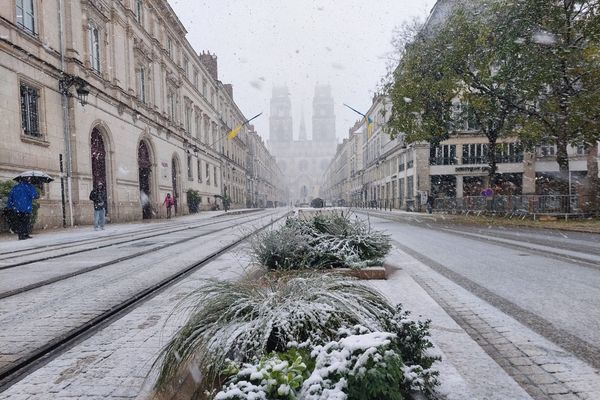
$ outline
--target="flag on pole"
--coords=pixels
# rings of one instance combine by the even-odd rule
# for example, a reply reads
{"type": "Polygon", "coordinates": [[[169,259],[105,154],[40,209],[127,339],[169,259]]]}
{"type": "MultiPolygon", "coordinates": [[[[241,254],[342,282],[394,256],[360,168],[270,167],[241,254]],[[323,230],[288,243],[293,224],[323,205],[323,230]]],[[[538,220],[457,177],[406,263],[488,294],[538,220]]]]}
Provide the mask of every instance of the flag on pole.
{"type": "Polygon", "coordinates": [[[374,126],[374,122],[372,118],[370,117],[366,117],[367,121],[367,130],[368,138],[370,138],[372,134],[374,126]]]}
{"type": "Polygon", "coordinates": [[[374,126],[374,122],[372,118],[366,115],[355,109],[344,103],[342,104],[350,109],[363,117],[367,123],[367,133],[369,139],[371,137],[374,126]]]}
{"type": "Polygon", "coordinates": [[[242,123],[235,128],[229,132],[227,136],[227,140],[231,140],[235,138],[237,136],[243,125],[242,123]]]}
{"type": "Polygon", "coordinates": [[[344,105],[350,109],[363,117],[367,118],[366,117],[365,114],[364,114],[357,110],[344,103],[342,104],[344,105]]]}
{"type": "Polygon", "coordinates": [[[232,140],[237,136],[240,131],[242,127],[249,123],[251,121],[258,117],[262,114],[262,112],[247,120],[241,124],[237,126],[227,134],[227,140],[232,140]]]}

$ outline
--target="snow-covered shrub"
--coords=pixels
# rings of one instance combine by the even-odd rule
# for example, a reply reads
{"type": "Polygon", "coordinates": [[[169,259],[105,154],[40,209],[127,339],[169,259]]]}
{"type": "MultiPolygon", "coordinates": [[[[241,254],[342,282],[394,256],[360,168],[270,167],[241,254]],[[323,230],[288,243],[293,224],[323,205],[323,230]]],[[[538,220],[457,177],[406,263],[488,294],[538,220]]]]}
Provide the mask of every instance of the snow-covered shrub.
{"type": "Polygon", "coordinates": [[[340,213],[318,215],[310,217],[294,217],[287,220],[285,225],[276,230],[270,231],[256,237],[252,246],[254,257],[261,264],[270,269],[304,269],[309,268],[318,269],[341,268],[347,267],[354,268],[362,268],[372,265],[380,264],[383,258],[389,251],[391,247],[389,237],[381,232],[371,230],[369,226],[362,221],[340,213]]]}
{"type": "Polygon", "coordinates": [[[382,330],[394,317],[394,309],[380,293],[351,279],[331,274],[283,273],[279,274],[267,274],[258,281],[247,280],[234,282],[208,281],[187,298],[184,304],[191,308],[190,318],[164,350],[159,385],[168,384],[191,364],[198,365],[203,378],[203,385],[208,389],[217,382],[229,359],[237,363],[252,362],[273,351],[287,351],[288,343],[309,341],[315,345],[320,345],[336,338],[340,328],[353,326],[359,324],[375,331],[382,330]]]}
{"type": "Polygon", "coordinates": [[[221,391],[213,399],[218,400],[240,400],[252,398],[257,399],[273,399],[292,400],[297,399],[296,395],[305,380],[314,368],[314,362],[306,352],[300,349],[293,348],[283,353],[272,353],[264,357],[256,364],[244,364],[241,369],[234,374],[221,391]]]}
{"type": "Polygon", "coordinates": [[[256,364],[245,364],[239,372],[231,377],[220,392],[216,395],[215,400],[285,399],[320,400],[400,400],[408,398],[411,391],[423,389],[410,384],[417,380],[415,371],[422,368],[418,366],[408,366],[403,363],[396,333],[373,331],[361,326],[350,328],[340,328],[338,339],[316,346],[305,342],[300,350],[292,349],[285,353],[270,355],[256,364]],[[306,348],[313,348],[308,358],[306,348]]]}
{"type": "Polygon", "coordinates": [[[402,369],[403,365],[400,355],[394,348],[394,333],[376,331],[367,333],[353,334],[315,348],[311,354],[315,359],[315,367],[310,376],[302,385],[298,398],[307,400],[344,399],[368,400],[375,399],[403,400],[401,387],[403,380],[402,369]]]}
{"type": "Polygon", "coordinates": [[[438,371],[432,369],[433,364],[442,358],[433,352],[433,345],[429,339],[430,320],[422,321],[410,319],[410,312],[403,310],[401,305],[397,305],[395,314],[387,329],[392,332],[396,332],[395,342],[405,365],[403,368],[404,376],[404,385],[412,390],[422,392],[428,395],[433,394],[434,389],[438,384],[437,376],[439,375],[438,371]]]}
{"type": "Polygon", "coordinates": [[[291,270],[304,267],[308,263],[310,252],[310,248],[308,242],[310,237],[299,234],[297,230],[289,226],[285,225],[277,230],[269,230],[255,236],[252,242],[253,255],[256,262],[271,269],[282,270],[291,270]]]}

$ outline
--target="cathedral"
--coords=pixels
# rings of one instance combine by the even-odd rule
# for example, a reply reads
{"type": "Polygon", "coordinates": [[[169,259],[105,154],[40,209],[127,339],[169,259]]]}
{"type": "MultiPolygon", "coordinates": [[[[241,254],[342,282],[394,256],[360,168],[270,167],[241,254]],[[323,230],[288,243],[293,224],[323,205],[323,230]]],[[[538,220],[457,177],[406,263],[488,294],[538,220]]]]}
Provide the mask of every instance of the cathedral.
{"type": "Polygon", "coordinates": [[[308,137],[303,115],[300,121],[298,139],[294,140],[291,100],[287,87],[274,87],[270,105],[270,120],[269,141],[270,149],[285,177],[289,193],[288,201],[295,205],[304,204],[309,204],[312,199],[319,197],[319,189],[323,181],[324,174],[331,160],[335,154],[337,144],[335,122],[334,104],[330,85],[317,85],[314,92],[312,115],[312,136],[308,137]]]}

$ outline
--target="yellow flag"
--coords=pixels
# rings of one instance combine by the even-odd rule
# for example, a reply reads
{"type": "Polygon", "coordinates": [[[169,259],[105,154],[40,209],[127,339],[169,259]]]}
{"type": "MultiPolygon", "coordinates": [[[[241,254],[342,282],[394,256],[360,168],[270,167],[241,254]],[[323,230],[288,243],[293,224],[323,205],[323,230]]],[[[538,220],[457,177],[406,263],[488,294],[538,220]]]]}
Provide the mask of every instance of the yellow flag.
{"type": "Polygon", "coordinates": [[[235,138],[238,134],[242,127],[242,125],[238,125],[238,126],[229,132],[227,136],[227,140],[231,140],[235,138]]]}
{"type": "Polygon", "coordinates": [[[368,138],[370,138],[372,134],[373,130],[374,124],[373,120],[369,117],[367,119],[367,128],[368,138]]]}

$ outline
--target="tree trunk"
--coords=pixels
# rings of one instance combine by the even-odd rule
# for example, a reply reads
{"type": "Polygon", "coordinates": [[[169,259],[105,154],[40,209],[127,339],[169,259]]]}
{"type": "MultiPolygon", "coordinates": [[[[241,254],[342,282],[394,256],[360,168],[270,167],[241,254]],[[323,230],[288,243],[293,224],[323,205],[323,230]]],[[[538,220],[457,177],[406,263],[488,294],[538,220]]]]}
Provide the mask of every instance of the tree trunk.
{"type": "Polygon", "coordinates": [[[567,150],[567,142],[564,137],[559,137],[556,142],[557,148],[556,160],[559,166],[559,179],[558,186],[561,197],[561,213],[570,213],[570,197],[568,196],[570,193],[570,181],[569,177],[570,173],[569,164],[569,160],[567,150]]]}
{"type": "Polygon", "coordinates": [[[497,135],[488,135],[488,152],[487,156],[488,158],[488,164],[490,168],[489,173],[489,177],[490,187],[494,187],[497,183],[498,178],[497,173],[497,135]]]}
{"type": "Polygon", "coordinates": [[[600,179],[598,176],[598,143],[597,141],[587,148],[587,174],[585,182],[585,193],[582,202],[585,205],[584,210],[592,215],[596,217],[600,217],[600,179]]]}

